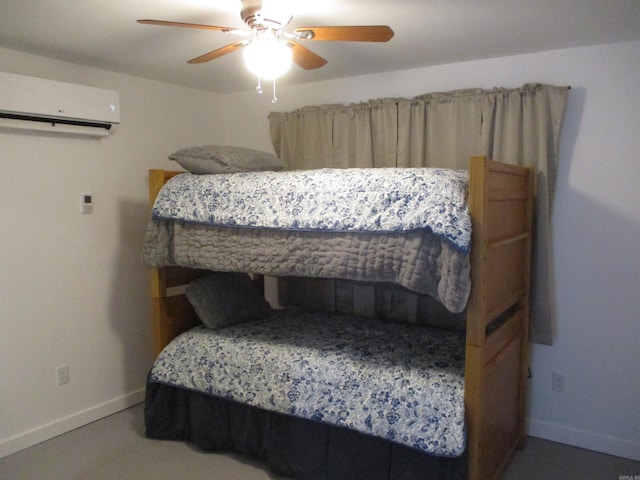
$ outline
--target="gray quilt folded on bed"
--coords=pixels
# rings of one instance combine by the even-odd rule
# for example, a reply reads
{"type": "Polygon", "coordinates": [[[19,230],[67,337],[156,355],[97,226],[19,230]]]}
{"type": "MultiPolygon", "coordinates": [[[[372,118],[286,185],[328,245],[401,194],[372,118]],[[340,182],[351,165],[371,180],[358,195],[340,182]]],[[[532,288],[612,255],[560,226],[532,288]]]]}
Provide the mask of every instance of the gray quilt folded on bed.
{"type": "Polygon", "coordinates": [[[250,272],[278,276],[293,276],[348,279],[353,280],[396,283],[416,292],[427,294],[437,299],[450,311],[456,313],[464,310],[470,291],[470,256],[426,230],[386,233],[297,231],[214,226],[196,223],[185,223],[171,220],[153,219],[148,224],[143,247],[143,263],[149,267],[176,265],[220,271],[250,272]]]}

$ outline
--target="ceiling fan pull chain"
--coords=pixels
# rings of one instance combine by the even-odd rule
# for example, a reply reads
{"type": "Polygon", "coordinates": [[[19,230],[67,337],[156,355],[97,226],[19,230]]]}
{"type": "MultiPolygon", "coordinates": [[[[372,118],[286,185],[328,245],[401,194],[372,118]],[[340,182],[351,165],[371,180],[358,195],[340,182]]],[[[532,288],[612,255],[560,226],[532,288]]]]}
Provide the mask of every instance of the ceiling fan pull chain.
{"type": "Polygon", "coordinates": [[[261,79],[259,75],[258,78],[258,83],[256,88],[256,92],[261,95],[262,93],[261,79]]]}
{"type": "Polygon", "coordinates": [[[276,104],[278,101],[277,97],[276,96],[276,80],[274,77],[273,82],[273,97],[271,102],[272,104],[276,104]]]}

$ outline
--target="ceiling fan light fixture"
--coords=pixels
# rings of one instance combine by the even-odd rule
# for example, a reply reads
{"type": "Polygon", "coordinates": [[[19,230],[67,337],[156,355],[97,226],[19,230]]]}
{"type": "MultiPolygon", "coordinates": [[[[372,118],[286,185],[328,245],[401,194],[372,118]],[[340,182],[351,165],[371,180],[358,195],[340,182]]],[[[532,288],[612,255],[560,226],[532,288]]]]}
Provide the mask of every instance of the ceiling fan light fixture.
{"type": "Polygon", "coordinates": [[[292,62],[292,53],[291,49],[286,42],[280,40],[274,35],[265,35],[257,34],[256,37],[243,51],[245,64],[248,70],[260,78],[271,80],[280,76],[288,71],[292,62]]]}
{"type": "Polygon", "coordinates": [[[272,80],[274,93],[272,102],[276,104],[276,78],[287,72],[293,62],[305,70],[314,70],[325,65],[328,61],[302,45],[299,41],[321,40],[340,42],[388,42],[394,35],[393,29],[386,25],[321,26],[296,28],[293,33],[286,32],[285,28],[291,21],[293,12],[297,4],[296,0],[235,0],[240,2],[240,15],[243,22],[249,27],[249,31],[229,27],[159,20],[143,19],[137,21],[143,24],[192,28],[218,31],[243,35],[252,35],[252,39],[237,41],[211,51],[198,57],[188,60],[188,64],[199,64],[211,61],[238,50],[243,50],[245,64],[248,70],[258,77],[257,93],[262,93],[261,79],[272,80]]]}

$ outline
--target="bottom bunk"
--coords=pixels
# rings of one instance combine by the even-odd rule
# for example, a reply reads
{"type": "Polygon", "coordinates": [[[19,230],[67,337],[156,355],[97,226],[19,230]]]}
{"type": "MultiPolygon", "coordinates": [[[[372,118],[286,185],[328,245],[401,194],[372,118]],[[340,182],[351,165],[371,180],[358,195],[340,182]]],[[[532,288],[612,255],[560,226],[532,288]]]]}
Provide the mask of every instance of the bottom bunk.
{"type": "MultiPolygon", "coordinates": [[[[267,313],[265,317],[215,330],[198,326],[178,336],[160,354],[148,378],[145,418],[148,438],[189,441],[206,450],[227,450],[249,454],[263,461],[277,474],[300,479],[402,479],[431,478],[452,480],[466,478],[464,414],[464,333],[419,326],[412,326],[338,314],[315,313],[290,308],[267,313]]],[[[227,312],[240,319],[248,304],[246,296],[241,303],[224,301],[227,312]]],[[[248,308],[253,312],[264,310],[260,304],[248,308]]]]}

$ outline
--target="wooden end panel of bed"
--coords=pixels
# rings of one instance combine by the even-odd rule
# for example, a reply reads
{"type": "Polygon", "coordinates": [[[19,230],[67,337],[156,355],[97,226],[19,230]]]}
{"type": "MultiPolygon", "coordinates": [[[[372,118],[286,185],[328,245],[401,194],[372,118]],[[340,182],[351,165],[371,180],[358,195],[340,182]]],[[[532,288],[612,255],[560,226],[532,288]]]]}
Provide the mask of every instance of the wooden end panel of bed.
{"type": "Polygon", "coordinates": [[[179,295],[163,298],[152,298],[152,316],[154,336],[153,337],[153,350],[154,358],[157,357],[164,347],[174,338],[181,333],[199,324],[199,320],[193,309],[184,295],[179,295]]]}
{"type": "Polygon", "coordinates": [[[150,280],[152,307],[153,349],[154,356],[158,355],[165,346],[174,338],[181,333],[199,324],[200,321],[192,306],[184,294],[184,290],[191,280],[204,276],[208,271],[171,266],[150,270],[150,280]]]}
{"type": "MultiPolygon", "coordinates": [[[[179,334],[201,323],[184,293],[184,289],[189,282],[204,275],[207,271],[170,266],[170,267],[150,269],[150,286],[152,305],[153,352],[156,357],[166,345],[179,334]]],[[[160,189],[171,177],[183,172],[152,169],[149,173],[149,204],[151,208],[160,189]]]]}
{"type": "Polygon", "coordinates": [[[171,178],[177,175],[186,172],[174,171],[168,171],[160,169],[150,169],[149,172],[149,204],[151,209],[159,192],[163,185],[171,178]]]}
{"type": "Polygon", "coordinates": [[[465,402],[467,411],[469,480],[498,479],[514,450],[523,443],[528,352],[529,296],[532,229],[533,177],[531,169],[491,161],[484,157],[471,158],[469,204],[473,227],[473,239],[471,257],[472,290],[467,310],[467,339],[465,369],[465,402]]]}

